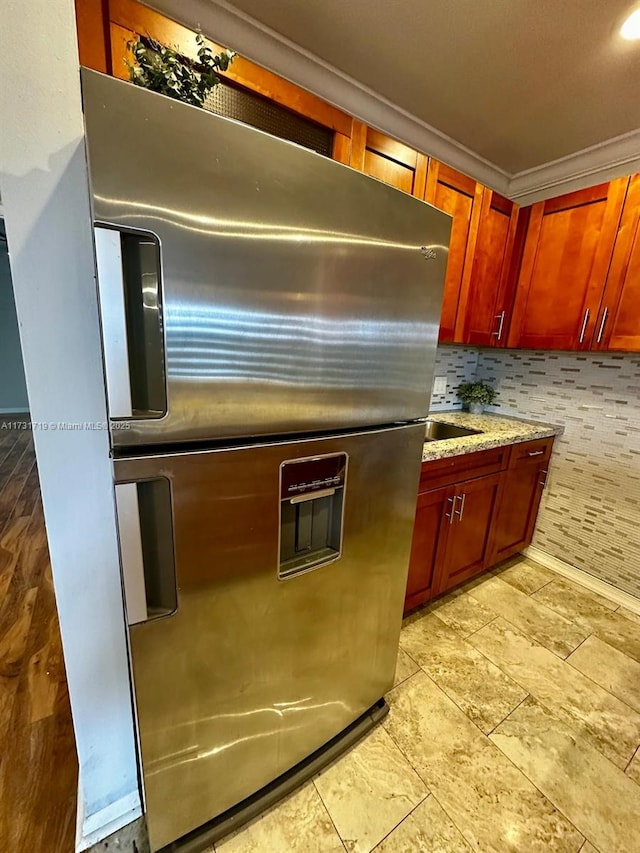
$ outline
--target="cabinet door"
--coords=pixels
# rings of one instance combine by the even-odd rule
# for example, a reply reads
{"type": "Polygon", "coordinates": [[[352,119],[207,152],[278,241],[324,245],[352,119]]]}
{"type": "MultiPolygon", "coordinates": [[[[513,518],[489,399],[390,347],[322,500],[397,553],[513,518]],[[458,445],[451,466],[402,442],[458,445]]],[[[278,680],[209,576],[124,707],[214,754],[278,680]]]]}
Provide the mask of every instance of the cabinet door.
{"type": "Polygon", "coordinates": [[[640,351],[640,174],[635,174],[630,182],[622,213],[621,224],[616,241],[607,283],[594,334],[592,349],[599,349],[634,351],[640,351]]]}
{"type": "Polygon", "coordinates": [[[513,286],[510,280],[511,260],[518,216],[518,205],[489,189],[484,189],[482,205],[468,294],[464,302],[460,303],[459,311],[463,317],[465,342],[481,346],[505,346],[513,298],[513,286]]]}
{"type": "Polygon", "coordinates": [[[521,551],[531,543],[534,531],[541,498],[546,482],[553,443],[553,438],[527,442],[515,445],[510,450],[509,468],[502,475],[491,533],[487,567],[494,565],[521,551]]]}
{"type": "Polygon", "coordinates": [[[448,530],[444,557],[439,566],[439,571],[434,586],[434,592],[441,593],[480,573],[484,569],[488,551],[491,526],[501,475],[495,474],[459,484],[454,491],[453,521],[448,530]]]}
{"type": "Polygon", "coordinates": [[[409,194],[422,198],[424,197],[428,158],[408,146],[354,120],[352,134],[350,165],[409,194]]]}
{"type": "Polygon", "coordinates": [[[429,160],[425,200],[453,217],[452,227],[440,325],[439,342],[463,342],[464,330],[464,312],[459,310],[459,306],[466,304],[472,267],[482,200],[482,186],[470,178],[435,160],[429,160]]]}
{"type": "Polygon", "coordinates": [[[552,349],[585,349],[589,347],[612,253],[628,178],[624,178],[535,204],[532,208],[518,283],[512,321],[508,341],[509,347],[552,349]]]}
{"type": "MultiPolygon", "coordinates": [[[[183,56],[194,62],[198,62],[196,32],[136,0],[75,0],[80,55],[82,63],[129,81],[129,71],[126,63],[133,60],[126,43],[145,37],[173,47],[183,56]]],[[[255,124],[250,115],[264,119],[266,106],[268,114],[272,105],[280,105],[290,112],[308,119],[334,133],[332,158],[348,164],[352,125],[351,116],[308,91],[242,56],[237,56],[228,70],[220,74],[223,90],[228,84],[239,93],[248,92],[254,95],[246,104],[245,122],[255,124]]],[[[207,40],[207,44],[217,54],[223,46],[207,40]]],[[[288,139],[286,131],[282,135],[288,139]]]]}
{"type": "Polygon", "coordinates": [[[439,555],[441,554],[449,525],[453,500],[453,488],[442,488],[419,494],[416,512],[405,603],[405,611],[425,602],[431,597],[433,590],[433,582],[439,555]]]}

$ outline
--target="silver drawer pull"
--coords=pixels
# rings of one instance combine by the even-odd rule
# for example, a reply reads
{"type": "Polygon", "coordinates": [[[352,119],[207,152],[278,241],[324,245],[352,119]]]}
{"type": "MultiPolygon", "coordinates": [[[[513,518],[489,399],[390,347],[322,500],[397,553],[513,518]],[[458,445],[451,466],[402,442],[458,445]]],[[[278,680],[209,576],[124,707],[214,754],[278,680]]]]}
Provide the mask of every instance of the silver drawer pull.
{"type": "Polygon", "coordinates": [[[319,498],[332,496],[336,490],[335,488],[328,488],[326,489],[313,491],[300,495],[295,496],[290,499],[290,504],[296,504],[319,498]]]}
{"type": "Polygon", "coordinates": [[[545,454],[545,450],[538,450],[536,451],[529,451],[528,454],[529,457],[533,457],[545,454]]]}
{"type": "Polygon", "coordinates": [[[547,480],[548,470],[544,470],[539,472],[540,475],[544,477],[545,478],[539,481],[539,485],[544,486],[542,487],[546,486],[547,480]]]}

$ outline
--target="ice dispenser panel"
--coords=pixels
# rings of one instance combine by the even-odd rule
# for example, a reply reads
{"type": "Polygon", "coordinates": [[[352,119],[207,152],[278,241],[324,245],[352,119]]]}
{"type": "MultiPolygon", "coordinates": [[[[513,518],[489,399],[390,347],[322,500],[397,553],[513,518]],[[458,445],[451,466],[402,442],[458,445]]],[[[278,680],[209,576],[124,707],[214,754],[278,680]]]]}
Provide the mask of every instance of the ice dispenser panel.
{"type": "Polygon", "coordinates": [[[283,579],[317,568],[340,557],[342,548],[343,505],[347,466],[347,455],[343,453],[302,459],[284,462],[281,466],[280,479],[280,544],[279,577],[283,579]]]}

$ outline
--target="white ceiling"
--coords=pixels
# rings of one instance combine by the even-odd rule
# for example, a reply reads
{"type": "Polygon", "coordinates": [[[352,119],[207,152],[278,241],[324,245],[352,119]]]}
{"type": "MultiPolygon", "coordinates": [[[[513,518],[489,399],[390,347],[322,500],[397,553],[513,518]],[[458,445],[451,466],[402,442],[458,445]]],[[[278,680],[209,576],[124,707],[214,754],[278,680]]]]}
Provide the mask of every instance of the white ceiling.
{"type": "Polygon", "coordinates": [[[640,42],[625,42],[618,34],[620,24],[634,5],[627,0],[321,0],[233,0],[233,5],[480,155],[511,175],[640,128],[640,42]]]}

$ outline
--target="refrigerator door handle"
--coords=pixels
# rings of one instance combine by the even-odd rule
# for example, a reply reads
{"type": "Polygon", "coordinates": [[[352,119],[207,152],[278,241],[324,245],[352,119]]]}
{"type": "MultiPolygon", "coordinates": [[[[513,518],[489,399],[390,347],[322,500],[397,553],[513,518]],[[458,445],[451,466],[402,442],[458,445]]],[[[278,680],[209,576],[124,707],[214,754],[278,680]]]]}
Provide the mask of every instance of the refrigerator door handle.
{"type": "Polygon", "coordinates": [[[122,263],[122,251],[120,233],[112,229],[98,227],[94,228],[98,287],[104,348],[104,360],[109,410],[110,418],[132,418],[132,407],[129,371],[129,359],[124,290],[124,281],[122,263]]]}
{"type": "Polygon", "coordinates": [[[131,625],[144,621],[148,618],[144,572],[144,563],[137,488],[135,482],[125,484],[116,484],[115,489],[122,577],[125,602],[127,623],[131,625]]]}
{"type": "Polygon", "coordinates": [[[177,597],[172,515],[169,483],[164,477],[140,482],[117,483],[115,487],[121,566],[127,623],[132,625],[174,613],[177,608],[177,597]]]}
{"type": "Polygon", "coordinates": [[[94,229],[98,286],[104,348],[105,369],[110,418],[118,420],[136,418],[155,418],[165,416],[167,408],[165,356],[160,277],[160,249],[158,237],[146,232],[125,231],[97,225],[94,229]]]}

